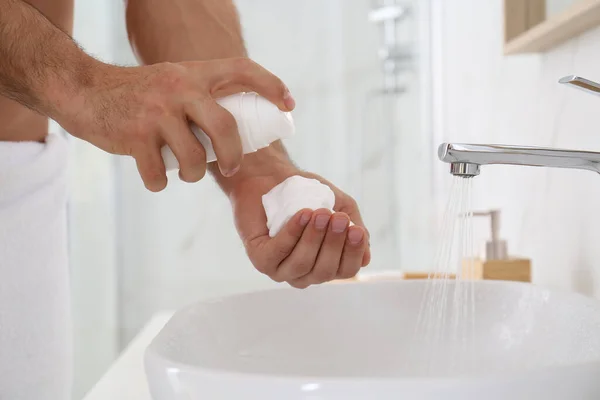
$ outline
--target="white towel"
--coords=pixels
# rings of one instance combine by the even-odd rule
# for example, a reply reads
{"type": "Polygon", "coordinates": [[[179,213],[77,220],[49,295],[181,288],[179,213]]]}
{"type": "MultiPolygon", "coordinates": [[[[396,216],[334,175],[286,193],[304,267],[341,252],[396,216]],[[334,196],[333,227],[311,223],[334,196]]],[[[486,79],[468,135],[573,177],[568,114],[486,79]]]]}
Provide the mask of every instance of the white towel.
{"type": "Polygon", "coordinates": [[[0,142],[0,400],[64,400],[70,398],[72,382],[72,342],[67,250],[66,213],[66,191],[67,144],[65,139],[55,134],[50,134],[45,143],[25,142],[18,143],[0,142]]]}

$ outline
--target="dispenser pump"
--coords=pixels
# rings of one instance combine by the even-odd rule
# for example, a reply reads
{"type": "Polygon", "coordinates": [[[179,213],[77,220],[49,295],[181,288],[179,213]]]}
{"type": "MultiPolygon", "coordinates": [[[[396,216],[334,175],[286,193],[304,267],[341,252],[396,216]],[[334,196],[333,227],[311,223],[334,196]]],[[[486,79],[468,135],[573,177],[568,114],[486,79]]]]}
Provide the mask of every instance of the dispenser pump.
{"type": "Polygon", "coordinates": [[[491,210],[484,212],[474,212],[472,216],[490,216],[491,222],[491,239],[486,244],[486,260],[503,260],[508,259],[507,241],[499,239],[500,219],[500,210],[491,210]]]}

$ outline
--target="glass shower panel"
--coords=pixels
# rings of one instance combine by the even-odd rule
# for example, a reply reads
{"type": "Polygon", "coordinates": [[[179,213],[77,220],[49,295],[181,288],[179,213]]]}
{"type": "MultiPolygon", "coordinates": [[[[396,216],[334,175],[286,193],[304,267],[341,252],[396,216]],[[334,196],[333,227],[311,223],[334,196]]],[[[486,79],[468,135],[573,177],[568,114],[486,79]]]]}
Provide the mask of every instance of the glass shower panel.
{"type": "Polygon", "coordinates": [[[380,80],[364,94],[365,107],[362,128],[356,148],[361,150],[360,187],[359,192],[366,218],[369,223],[373,253],[373,263],[370,269],[393,270],[427,270],[431,265],[431,203],[431,173],[432,153],[430,123],[428,56],[428,12],[427,1],[378,0],[369,2],[368,20],[378,29],[378,47],[371,50],[378,54],[380,80]]]}

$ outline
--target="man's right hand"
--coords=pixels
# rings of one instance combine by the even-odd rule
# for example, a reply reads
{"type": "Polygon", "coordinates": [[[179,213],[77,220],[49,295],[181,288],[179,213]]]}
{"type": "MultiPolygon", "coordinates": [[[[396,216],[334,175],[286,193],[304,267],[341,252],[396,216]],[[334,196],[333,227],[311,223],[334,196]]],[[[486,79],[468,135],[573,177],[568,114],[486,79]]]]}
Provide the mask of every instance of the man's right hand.
{"type": "Polygon", "coordinates": [[[189,127],[189,122],[194,122],[209,136],[213,145],[221,173],[225,176],[231,176],[239,170],[243,156],[242,148],[235,119],[229,112],[216,103],[215,99],[224,95],[242,91],[255,91],[285,111],[291,111],[295,105],[287,88],[281,80],[246,57],[218,60],[175,63],[164,63],[138,67],[120,67],[98,63],[91,71],[90,78],[76,96],[57,108],[57,115],[54,119],[73,135],[87,141],[104,150],[114,154],[129,155],[135,158],[139,172],[147,188],[152,191],[159,191],[165,188],[167,183],[166,171],[160,150],[163,145],[168,145],[178,160],[180,167],[180,178],[187,182],[198,182],[206,173],[206,157],[204,149],[189,127]]]}

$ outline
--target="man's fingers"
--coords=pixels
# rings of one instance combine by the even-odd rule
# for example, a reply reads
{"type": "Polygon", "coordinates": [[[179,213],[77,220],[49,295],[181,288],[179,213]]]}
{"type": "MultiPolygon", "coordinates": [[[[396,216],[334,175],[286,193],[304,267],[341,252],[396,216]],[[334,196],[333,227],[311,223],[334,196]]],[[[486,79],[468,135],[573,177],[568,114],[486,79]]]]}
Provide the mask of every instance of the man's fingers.
{"type": "Polygon", "coordinates": [[[302,236],[297,243],[291,254],[281,263],[274,277],[275,280],[280,282],[287,281],[292,281],[303,277],[311,273],[317,259],[323,240],[325,237],[330,220],[331,212],[325,209],[319,209],[314,212],[310,221],[304,230],[302,236]]]}
{"type": "Polygon", "coordinates": [[[233,176],[240,168],[243,156],[242,146],[235,118],[225,109],[218,104],[211,98],[205,98],[186,105],[185,110],[187,116],[203,130],[210,139],[213,148],[222,174],[226,177],[233,176]]]}
{"type": "Polygon", "coordinates": [[[344,206],[340,211],[347,213],[351,220],[354,224],[361,227],[365,229],[365,232],[367,232],[367,236],[370,236],[363,220],[357,203],[351,198],[350,204],[344,206]]]}
{"type": "Polygon", "coordinates": [[[150,144],[146,146],[139,146],[141,147],[132,153],[132,154],[136,161],[137,167],[146,188],[151,191],[158,192],[164,189],[167,184],[166,170],[160,151],[158,143],[154,145],[150,144]]]}
{"type": "Polygon", "coordinates": [[[353,199],[348,206],[347,205],[340,210],[348,214],[351,220],[355,225],[363,228],[366,235],[365,241],[366,243],[366,249],[364,253],[362,263],[361,261],[361,266],[367,266],[370,262],[371,258],[370,241],[370,232],[366,227],[363,220],[357,204],[353,199]]]}
{"type": "Polygon", "coordinates": [[[187,121],[184,117],[179,118],[173,117],[165,120],[162,124],[161,129],[164,139],[169,147],[173,152],[179,163],[179,174],[181,179],[186,182],[196,182],[202,179],[206,172],[206,154],[204,148],[192,132],[187,121]]]}
{"type": "Polygon", "coordinates": [[[370,264],[371,258],[371,251],[369,246],[367,246],[367,248],[363,256],[362,264],[361,267],[365,267],[370,264]]]}
{"type": "Polygon", "coordinates": [[[262,273],[276,280],[278,267],[293,251],[302,236],[305,229],[312,217],[313,212],[309,209],[304,209],[295,214],[288,222],[278,233],[275,237],[271,238],[267,237],[261,237],[259,243],[249,243],[253,248],[253,259],[256,259],[255,267],[262,273]]]}
{"type": "Polygon", "coordinates": [[[362,227],[354,226],[349,228],[348,234],[346,240],[337,277],[339,279],[349,279],[355,276],[363,265],[366,249],[367,251],[366,233],[362,227]]]}
{"type": "Polygon", "coordinates": [[[282,80],[255,62],[247,58],[231,58],[233,59],[219,60],[215,61],[212,65],[213,83],[211,86],[213,93],[225,90],[230,86],[241,86],[257,93],[274,104],[283,111],[290,111],[294,109],[295,103],[287,87],[282,80]]]}
{"type": "Polygon", "coordinates": [[[314,267],[310,273],[290,283],[292,286],[301,288],[313,284],[318,284],[330,281],[336,277],[339,267],[347,231],[350,220],[346,214],[342,213],[335,213],[331,218],[323,241],[316,259],[314,267]]]}

